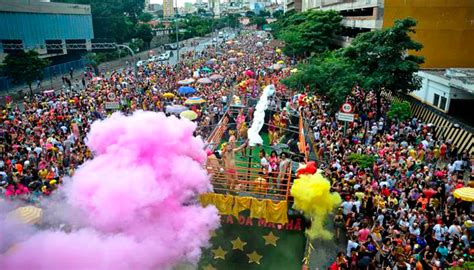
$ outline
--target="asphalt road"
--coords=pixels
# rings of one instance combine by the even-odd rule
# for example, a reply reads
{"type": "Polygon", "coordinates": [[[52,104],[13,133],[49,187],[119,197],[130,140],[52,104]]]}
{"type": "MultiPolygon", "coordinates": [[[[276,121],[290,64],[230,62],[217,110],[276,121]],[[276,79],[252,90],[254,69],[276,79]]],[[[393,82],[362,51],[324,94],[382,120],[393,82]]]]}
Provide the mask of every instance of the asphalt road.
{"type": "MultiPolygon", "coordinates": [[[[100,71],[109,72],[120,69],[126,66],[127,63],[132,63],[135,65],[137,61],[148,59],[150,50],[148,50],[136,54],[134,57],[130,56],[126,56],[116,60],[100,64],[99,69],[100,71]]],[[[198,52],[203,51],[207,46],[212,44],[212,37],[217,37],[217,30],[212,36],[201,38],[195,38],[180,42],[180,45],[189,45],[191,41],[198,41],[198,46],[186,46],[180,48],[180,53],[196,50],[198,52]]],[[[48,89],[53,89],[57,90],[63,88],[62,76],[67,76],[69,79],[69,74],[62,74],[55,77],[51,80],[42,80],[42,89],[38,89],[34,85],[32,89],[36,92],[48,89]]],[[[28,86],[22,85],[8,90],[8,91],[2,93],[2,96],[8,95],[12,96],[14,100],[20,100],[24,95],[29,93],[28,86]],[[17,93],[22,90],[22,96],[20,97],[17,93]]],[[[74,70],[72,82],[74,85],[76,78],[80,84],[84,72],[84,68],[79,70],[74,70]]],[[[176,65],[176,50],[175,50],[172,57],[166,62],[171,65],[176,65]]],[[[155,55],[163,52],[160,47],[151,49],[155,55]]],[[[235,32],[231,32],[227,28],[226,32],[230,33],[229,38],[235,37],[235,32]]],[[[218,38],[218,44],[225,40],[218,38]]],[[[5,99],[1,98],[0,103],[5,99]]]]}

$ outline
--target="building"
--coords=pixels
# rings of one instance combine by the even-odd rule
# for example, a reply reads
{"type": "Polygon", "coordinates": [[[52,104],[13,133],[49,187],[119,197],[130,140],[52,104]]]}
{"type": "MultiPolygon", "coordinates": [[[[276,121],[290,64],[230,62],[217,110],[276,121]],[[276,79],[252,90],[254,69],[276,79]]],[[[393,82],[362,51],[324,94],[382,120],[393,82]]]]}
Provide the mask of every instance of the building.
{"type": "Polygon", "coordinates": [[[173,0],[163,0],[163,14],[164,18],[174,17],[174,5],[173,0]]]}
{"type": "Polygon", "coordinates": [[[342,23],[344,27],[341,39],[342,45],[348,45],[357,34],[392,26],[395,20],[410,17],[419,21],[412,38],[422,43],[424,47],[419,53],[425,57],[424,68],[474,67],[474,55],[471,50],[474,46],[474,0],[446,0],[440,1],[412,0],[408,1],[402,0],[303,0],[303,10],[315,8],[325,10],[338,10],[344,18],[342,23]]]}
{"type": "Polygon", "coordinates": [[[215,18],[216,17],[220,17],[221,13],[220,0],[209,0],[210,4],[210,7],[215,18]]]}
{"type": "Polygon", "coordinates": [[[193,3],[189,2],[185,2],[184,5],[184,13],[187,14],[193,13],[197,11],[197,9],[195,7],[193,3]]]}
{"type": "Polygon", "coordinates": [[[474,126],[474,115],[468,113],[470,108],[474,106],[474,68],[467,69],[459,68],[452,68],[448,69],[429,69],[423,70],[418,73],[422,80],[422,85],[421,89],[410,94],[413,97],[424,103],[433,107],[447,114],[462,120],[470,125],[474,126]]]}
{"type": "Polygon", "coordinates": [[[47,56],[63,55],[67,54],[69,49],[91,50],[91,41],[94,37],[92,22],[91,9],[89,5],[69,4],[30,0],[0,0],[0,60],[1,62],[6,54],[20,50],[36,50],[40,55],[47,56]]]}
{"type": "Polygon", "coordinates": [[[297,12],[301,12],[302,10],[303,0],[286,0],[286,4],[285,2],[286,7],[285,12],[295,11],[297,12]]]}

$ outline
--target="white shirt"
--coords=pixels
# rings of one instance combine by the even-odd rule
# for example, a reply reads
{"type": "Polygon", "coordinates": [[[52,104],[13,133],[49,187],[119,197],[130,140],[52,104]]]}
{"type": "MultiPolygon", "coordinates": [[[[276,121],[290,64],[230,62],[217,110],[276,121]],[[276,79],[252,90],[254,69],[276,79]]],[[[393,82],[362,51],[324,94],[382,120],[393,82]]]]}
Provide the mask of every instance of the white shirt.
{"type": "Polygon", "coordinates": [[[435,234],[435,239],[439,241],[444,241],[444,235],[448,230],[446,226],[442,227],[440,224],[436,224],[433,228],[433,230],[435,234]]]}
{"type": "Polygon", "coordinates": [[[344,201],[341,206],[343,207],[343,214],[346,215],[352,213],[352,211],[353,203],[350,201],[344,201]]]}

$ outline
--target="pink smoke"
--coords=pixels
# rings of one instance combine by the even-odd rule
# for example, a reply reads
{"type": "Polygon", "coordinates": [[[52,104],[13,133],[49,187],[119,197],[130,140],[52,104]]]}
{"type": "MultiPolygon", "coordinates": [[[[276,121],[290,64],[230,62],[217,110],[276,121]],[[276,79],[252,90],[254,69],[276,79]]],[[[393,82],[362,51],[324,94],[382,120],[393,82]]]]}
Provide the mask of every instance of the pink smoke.
{"type": "Polygon", "coordinates": [[[103,121],[93,123],[88,138],[87,144],[94,152],[96,158],[83,164],[66,186],[67,201],[72,206],[85,212],[88,226],[68,233],[60,231],[43,231],[16,245],[12,251],[0,258],[0,269],[149,269],[168,269],[181,262],[197,263],[201,254],[201,248],[208,245],[210,231],[218,228],[219,220],[217,210],[213,206],[204,208],[195,203],[198,194],[208,191],[212,188],[203,164],[206,158],[203,141],[193,136],[193,132],[196,127],[191,121],[182,120],[159,113],[138,111],[128,118],[117,113],[103,121]]]}

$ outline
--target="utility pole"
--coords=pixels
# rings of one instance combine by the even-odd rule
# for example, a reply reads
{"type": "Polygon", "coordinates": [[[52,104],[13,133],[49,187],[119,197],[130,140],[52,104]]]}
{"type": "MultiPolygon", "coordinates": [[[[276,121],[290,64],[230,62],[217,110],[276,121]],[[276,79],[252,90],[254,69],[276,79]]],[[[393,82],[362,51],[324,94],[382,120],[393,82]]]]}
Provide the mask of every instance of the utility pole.
{"type": "Polygon", "coordinates": [[[179,62],[180,53],[179,40],[179,35],[178,18],[178,13],[177,0],[175,0],[176,5],[175,10],[175,19],[176,31],[176,35],[177,53],[177,59],[176,64],[180,63],[179,62]]]}

